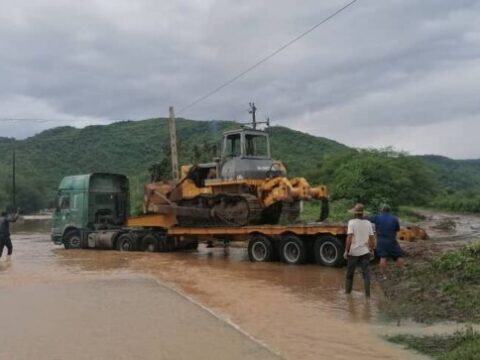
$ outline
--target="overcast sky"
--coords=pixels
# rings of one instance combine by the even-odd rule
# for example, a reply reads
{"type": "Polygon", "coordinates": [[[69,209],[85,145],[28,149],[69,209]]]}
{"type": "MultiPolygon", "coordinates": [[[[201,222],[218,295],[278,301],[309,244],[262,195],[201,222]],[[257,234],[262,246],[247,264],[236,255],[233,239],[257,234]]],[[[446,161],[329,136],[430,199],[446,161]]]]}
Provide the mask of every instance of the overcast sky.
{"type": "MultiPolygon", "coordinates": [[[[318,22],[348,2],[343,0],[264,1],[200,0],[85,0],[81,1],[61,0],[2,0],[0,4],[0,116],[0,136],[23,138],[50,127],[65,125],[81,126],[105,123],[118,119],[138,119],[167,115],[169,104],[179,109],[240,72],[318,22]],[[41,119],[55,120],[47,122],[7,121],[4,118],[41,119]]],[[[480,0],[358,0],[353,6],[239,80],[203,102],[179,115],[190,119],[228,119],[247,121],[248,102],[255,100],[261,119],[269,116],[273,123],[333,139],[354,147],[392,147],[418,154],[435,153],[457,158],[480,158],[480,0]]]]}

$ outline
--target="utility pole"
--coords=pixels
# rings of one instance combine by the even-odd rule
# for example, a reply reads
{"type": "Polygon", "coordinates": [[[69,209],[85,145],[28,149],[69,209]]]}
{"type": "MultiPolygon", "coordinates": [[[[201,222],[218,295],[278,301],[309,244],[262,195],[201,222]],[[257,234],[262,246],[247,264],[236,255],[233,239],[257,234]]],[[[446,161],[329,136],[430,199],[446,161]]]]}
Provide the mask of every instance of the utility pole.
{"type": "Polygon", "coordinates": [[[249,103],[250,108],[249,113],[253,115],[252,116],[253,129],[256,129],[256,113],[257,109],[253,101],[249,103]]]}
{"type": "Polygon", "coordinates": [[[171,158],[172,172],[172,176],[174,180],[179,180],[179,171],[178,158],[177,147],[176,130],[174,110],[174,106],[169,106],[169,128],[170,138],[171,158]]]}
{"type": "Polygon", "coordinates": [[[13,149],[12,158],[12,203],[13,207],[12,211],[16,211],[16,165],[15,148],[13,149]]]}

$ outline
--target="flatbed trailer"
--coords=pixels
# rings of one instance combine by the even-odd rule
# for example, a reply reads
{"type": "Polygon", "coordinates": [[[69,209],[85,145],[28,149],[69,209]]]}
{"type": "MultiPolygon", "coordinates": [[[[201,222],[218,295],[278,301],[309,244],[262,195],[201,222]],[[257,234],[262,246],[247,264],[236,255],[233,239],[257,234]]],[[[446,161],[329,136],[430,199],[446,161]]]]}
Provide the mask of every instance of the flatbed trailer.
{"type": "Polygon", "coordinates": [[[123,251],[169,252],[179,250],[189,250],[196,249],[200,241],[219,240],[227,244],[233,241],[248,241],[248,257],[253,262],[263,262],[279,260],[292,265],[303,264],[309,260],[313,260],[320,265],[335,267],[342,266],[344,262],[343,256],[346,234],[346,227],[342,225],[318,224],[269,225],[234,227],[223,226],[213,227],[189,227],[173,226],[168,228],[142,224],[141,218],[131,218],[126,226],[107,229],[77,229],[66,233],[63,242],[66,248],[82,248],[115,249],[123,251]]]}
{"type": "MultiPolygon", "coordinates": [[[[216,239],[228,243],[232,241],[248,241],[248,258],[254,262],[272,261],[278,259],[289,264],[302,264],[311,259],[317,263],[326,266],[342,266],[344,262],[343,255],[347,230],[345,225],[320,223],[280,225],[256,225],[237,227],[233,226],[193,227],[172,226],[166,227],[164,215],[147,215],[128,219],[128,227],[134,231],[149,231],[153,234],[162,232],[161,241],[171,243],[170,248],[194,248],[200,239],[216,239]]],[[[149,236],[147,243],[139,247],[144,250],[161,251],[167,247],[164,246],[153,246],[149,236]]],[[[121,243],[117,248],[122,249],[121,243]]]]}

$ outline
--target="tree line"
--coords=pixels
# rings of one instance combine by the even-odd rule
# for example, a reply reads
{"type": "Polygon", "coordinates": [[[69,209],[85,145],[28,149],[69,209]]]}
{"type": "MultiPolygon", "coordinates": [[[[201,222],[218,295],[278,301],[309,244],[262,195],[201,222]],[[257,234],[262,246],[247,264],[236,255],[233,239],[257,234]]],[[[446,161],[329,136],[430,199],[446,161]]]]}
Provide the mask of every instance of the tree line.
{"type": "MultiPolygon", "coordinates": [[[[480,161],[459,161],[433,156],[419,157],[387,149],[352,149],[328,139],[321,138],[282,127],[273,127],[268,129],[271,139],[273,157],[284,162],[290,177],[305,175],[312,185],[324,184],[329,187],[333,207],[343,208],[362,201],[370,210],[376,210],[381,203],[387,202],[394,208],[404,205],[427,206],[456,211],[480,212],[480,161]]],[[[9,155],[14,145],[17,151],[17,205],[29,213],[54,206],[57,185],[63,176],[97,171],[127,174],[130,178],[132,194],[132,205],[135,211],[139,211],[143,193],[143,185],[151,180],[168,179],[171,173],[168,140],[168,127],[165,119],[152,119],[143,121],[117,123],[106,126],[92,126],[81,130],[68,127],[52,129],[25,140],[17,141],[0,137],[0,152],[7,155],[0,159],[0,210],[11,206],[12,195],[11,159],[9,155]]],[[[238,124],[219,121],[194,121],[179,119],[177,124],[180,164],[210,162],[219,154],[222,131],[238,128],[238,124]]]]}

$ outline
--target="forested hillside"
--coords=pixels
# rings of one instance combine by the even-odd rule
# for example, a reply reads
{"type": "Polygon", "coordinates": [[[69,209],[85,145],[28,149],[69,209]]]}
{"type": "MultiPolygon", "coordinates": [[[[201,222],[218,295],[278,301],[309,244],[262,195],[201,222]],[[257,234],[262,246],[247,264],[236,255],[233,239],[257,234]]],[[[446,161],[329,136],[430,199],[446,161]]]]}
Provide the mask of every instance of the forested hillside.
{"type": "MultiPolygon", "coordinates": [[[[55,197],[55,190],[62,177],[67,175],[100,171],[123,173],[130,177],[132,190],[135,196],[139,196],[143,188],[143,184],[149,179],[149,168],[155,163],[159,163],[167,156],[169,140],[167,119],[150,119],[142,121],[127,121],[104,126],[91,126],[81,129],[70,127],[60,127],[48,130],[27,139],[19,141],[0,137],[0,152],[5,155],[0,158],[0,209],[11,204],[11,154],[15,147],[17,163],[17,198],[19,206],[27,212],[50,206],[55,197]]],[[[284,160],[292,174],[301,174],[307,164],[301,159],[318,159],[324,155],[346,147],[338,143],[281,127],[272,127],[267,130],[271,133],[272,150],[275,158],[284,160]]],[[[204,161],[210,161],[218,154],[223,131],[238,128],[238,124],[226,121],[196,121],[177,119],[177,136],[179,143],[180,164],[204,161]]]]}
{"type": "MultiPolygon", "coordinates": [[[[290,176],[304,175],[313,183],[324,183],[331,188],[333,199],[351,202],[361,200],[373,206],[384,200],[396,204],[433,204],[444,208],[461,209],[469,200],[468,210],[474,211],[480,194],[480,160],[459,161],[437,156],[410,156],[389,151],[355,150],[331,140],[306,134],[283,127],[274,126],[266,130],[270,133],[273,156],[286,164],[290,176]]],[[[26,213],[47,207],[52,207],[56,188],[62,176],[99,171],[123,173],[130,177],[133,200],[140,200],[144,185],[149,179],[149,168],[156,163],[168,164],[168,125],[166,119],[150,119],[142,121],[129,121],[100,126],[91,126],[81,129],[70,127],[60,127],[48,130],[24,140],[0,138],[0,197],[0,209],[11,205],[11,154],[15,148],[17,161],[17,203],[26,213]]],[[[177,119],[177,132],[181,164],[209,161],[219,153],[222,134],[225,130],[237,128],[238,124],[227,121],[196,121],[177,119]]]]}
{"type": "Polygon", "coordinates": [[[445,185],[445,187],[451,190],[466,190],[480,185],[480,160],[453,160],[446,157],[435,155],[427,155],[420,157],[423,159],[434,169],[440,182],[445,185]]]}

